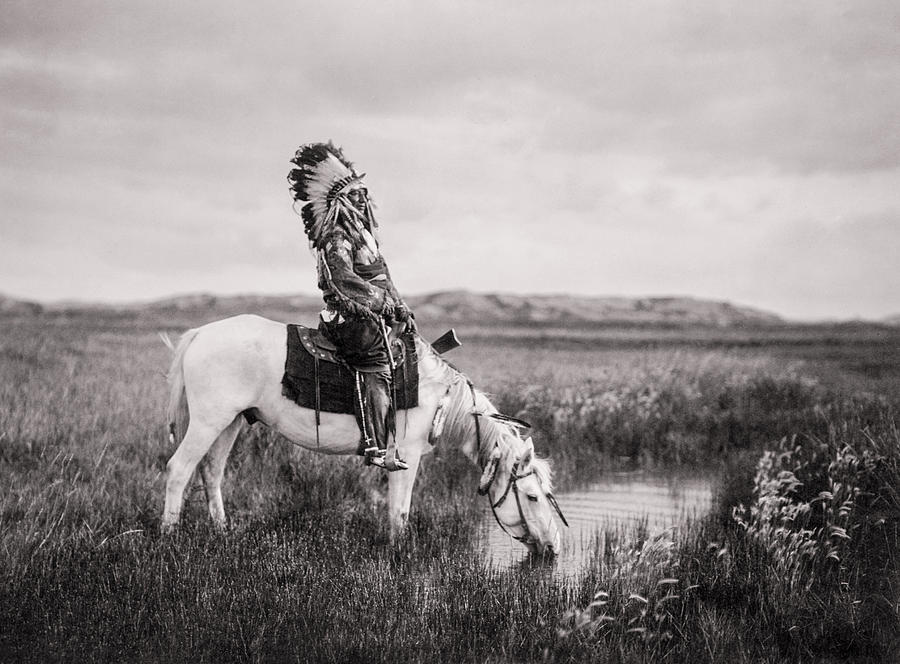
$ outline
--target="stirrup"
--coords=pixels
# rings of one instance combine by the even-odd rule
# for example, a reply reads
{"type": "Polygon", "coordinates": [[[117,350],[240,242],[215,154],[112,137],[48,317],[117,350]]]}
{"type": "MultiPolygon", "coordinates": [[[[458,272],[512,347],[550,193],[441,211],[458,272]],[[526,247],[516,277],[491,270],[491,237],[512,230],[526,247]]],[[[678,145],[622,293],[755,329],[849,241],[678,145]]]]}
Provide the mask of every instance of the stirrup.
{"type": "Polygon", "coordinates": [[[382,456],[365,457],[367,465],[373,465],[391,472],[408,469],[410,467],[396,453],[392,459],[382,456]]]}

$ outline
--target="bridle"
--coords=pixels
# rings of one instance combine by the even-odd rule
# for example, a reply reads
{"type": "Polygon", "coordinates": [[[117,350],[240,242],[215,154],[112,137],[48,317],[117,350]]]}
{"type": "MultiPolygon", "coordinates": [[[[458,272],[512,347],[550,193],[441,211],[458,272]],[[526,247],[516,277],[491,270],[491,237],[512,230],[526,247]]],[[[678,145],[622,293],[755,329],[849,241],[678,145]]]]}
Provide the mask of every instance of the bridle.
{"type": "MultiPolygon", "coordinates": [[[[534,541],[528,526],[521,503],[517,484],[517,480],[527,477],[535,473],[533,470],[521,475],[518,472],[519,461],[513,464],[506,488],[502,495],[496,501],[492,501],[489,492],[490,484],[485,489],[485,493],[491,506],[492,512],[501,530],[512,538],[524,543],[530,543],[534,541]],[[515,535],[502,523],[497,514],[497,508],[503,504],[509,495],[511,490],[515,498],[518,511],[519,512],[520,522],[510,527],[511,528],[521,527],[525,533],[520,537],[515,535]]],[[[493,477],[491,483],[493,483],[493,477]]]]}
{"type": "MultiPolygon", "coordinates": [[[[518,480],[523,479],[535,474],[534,469],[522,474],[518,473],[519,463],[518,459],[512,466],[508,479],[507,485],[502,495],[495,502],[491,499],[489,491],[494,482],[496,474],[485,487],[479,488],[479,493],[486,495],[495,519],[503,532],[512,538],[526,544],[536,542],[530,531],[524,513],[517,484],[518,480]],[[497,510],[506,500],[511,491],[515,498],[517,509],[519,514],[520,522],[508,528],[499,518],[497,510]],[[523,536],[516,536],[508,529],[520,527],[524,530],[523,536]]],[[[568,528],[569,525],[552,493],[545,491],[545,496],[550,504],[555,510],[563,524],[568,528]]],[[[473,408],[473,413],[475,420],[476,444],[479,451],[482,443],[481,437],[480,418],[484,415],[473,408]]],[[[498,414],[497,419],[530,427],[527,423],[508,416],[498,414]]],[[[469,385],[473,400],[473,407],[477,404],[474,386],[469,380],[469,385]]]]}
{"type": "MultiPolygon", "coordinates": [[[[536,540],[531,534],[521,503],[520,494],[517,484],[518,480],[523,479],[535,474],[533,469],[523,474],[518,473],[519,462],[517,460],[513,465],[509,475],[506,488],[501,496],[495,501],[491,500],[489,493],[490,487],[493,483],[493,478],[483,491],[487,497],[495,519],[503,532],[512,538],[525,544],[532,543],[536,540]],[[496,510],[504,503],[511,492],[514,496],[520,520],[517,524],[508,527],[500,520],[496,510]],[[510,532],[510,528],[516,528],[521,527],[525,533],[520,537],[510,532]]],[[[557,501],[552,493],[547,492],[545,495],[548,501],[555,510],[565,526],[570,526],[562,513],[557,501]]]]}

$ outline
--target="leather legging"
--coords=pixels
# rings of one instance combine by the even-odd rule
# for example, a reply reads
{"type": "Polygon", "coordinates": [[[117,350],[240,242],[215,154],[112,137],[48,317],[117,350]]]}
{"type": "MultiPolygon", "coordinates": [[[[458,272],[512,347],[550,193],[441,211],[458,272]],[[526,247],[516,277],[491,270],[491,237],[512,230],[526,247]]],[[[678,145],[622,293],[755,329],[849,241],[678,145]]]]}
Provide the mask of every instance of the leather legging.
{"type": "Polygon", "coordinates": [[[320,321],[320,330],[339,348],[339,353],[349,366],[361,372],[388,372],[390,368],[390,360],[382,329],[378,322],[369,318],[356,317],[347,319],[339,323],[320,321]]]}

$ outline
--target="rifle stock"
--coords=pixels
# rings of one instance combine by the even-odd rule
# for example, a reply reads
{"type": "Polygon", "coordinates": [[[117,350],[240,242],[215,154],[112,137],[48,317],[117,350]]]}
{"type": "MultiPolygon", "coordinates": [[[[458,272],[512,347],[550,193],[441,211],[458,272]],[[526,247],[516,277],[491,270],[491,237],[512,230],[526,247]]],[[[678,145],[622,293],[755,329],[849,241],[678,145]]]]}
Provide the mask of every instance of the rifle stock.
{"type": "Polygon", "coordinates": [[[432,346],[437,353],[441,354],[458,347],[462,345],[457,336],[454,329],[452,328],[431,343],[432,346]]]}

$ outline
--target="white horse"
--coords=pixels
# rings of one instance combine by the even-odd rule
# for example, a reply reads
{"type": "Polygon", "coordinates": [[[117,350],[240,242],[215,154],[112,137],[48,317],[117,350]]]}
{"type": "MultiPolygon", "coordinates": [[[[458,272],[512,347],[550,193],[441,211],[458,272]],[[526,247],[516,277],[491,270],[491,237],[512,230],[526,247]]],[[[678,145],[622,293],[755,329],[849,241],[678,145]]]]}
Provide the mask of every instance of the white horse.
{"type": "MultiPolygon", "coordinates": [[[[211,518],[216,525],[224,528],[226,520],[221,488],[227,458],[243,423],[242,413],[250,408],[257,419],[297,444],[320,453],[351,455],[357,452],[359,432],[354,416],[322,412],[318,434],[314,410],[300,407],[282,395],[282,380],[286,356],[287,325],[253,315],[239,315],[186,331],[177,345],[168,378],[170,389],[168,416],[172,437],[185,432],[169,462],[164,511],[161,526],[168,531],[178,523],[185,487],[199,462],[211,518]]],[[[552,494],[550,464],[535,455],[531,438],[521,439],[517,425],[504,421],[484,394],[474,389],[468,379],[441,358],[430,345],[417,336],[416,345],[419,361],[419,407],[397,411],[396,443],[409,469],[389,474],[388,504],[391,540],[396,539],[407,523],[415,477],[422,455],[432,449],[432,443],[456,446],[482,470],[478,493],[487,495],[501,528],[540,554],[560,551],[560,532],[554,519],[554,509],[565,522],[552,494]]]]}

